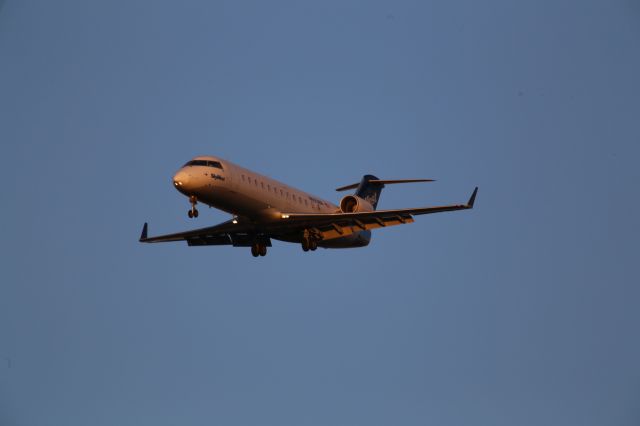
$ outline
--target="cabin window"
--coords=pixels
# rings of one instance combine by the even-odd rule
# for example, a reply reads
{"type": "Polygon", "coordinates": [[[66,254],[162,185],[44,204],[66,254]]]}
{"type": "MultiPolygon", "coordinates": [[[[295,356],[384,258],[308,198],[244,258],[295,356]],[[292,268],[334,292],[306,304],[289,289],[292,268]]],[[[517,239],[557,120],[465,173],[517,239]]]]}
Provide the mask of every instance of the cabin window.
{"type": "Polygon", "coordinates": [[[257,187],[258,186],[258,182],[257,179],[254,179],[255,186],[257,187]]]}

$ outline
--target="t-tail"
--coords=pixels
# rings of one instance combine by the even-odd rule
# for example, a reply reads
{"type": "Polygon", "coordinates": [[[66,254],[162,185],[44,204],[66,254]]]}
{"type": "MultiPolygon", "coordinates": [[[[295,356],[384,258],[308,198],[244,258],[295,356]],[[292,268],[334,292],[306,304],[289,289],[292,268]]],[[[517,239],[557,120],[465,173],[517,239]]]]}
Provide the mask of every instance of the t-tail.
{"type": "Polygon", "coordinates": [[[360,182],[354,194],[355,195],[365,200],[371,204],[375,210],[377,206],[381,191],[384,187],[384,183],[378,183],[378,178],[372,175],[365,175],[360,182]]]}
{"type": "Polygon", "coordinates": [[[377,206],[380,196],[382,190],[386,184],[412,183],[415,182],[431,182],[435,180],[431,179],[415,179],[393,180],[381,180],[372,175],[365,175],[359,183],[352,184],[335,189],[338,191],[343,191],[356,188],[354,195],[363,199],[370,203],[375,210],[377,206]]]}

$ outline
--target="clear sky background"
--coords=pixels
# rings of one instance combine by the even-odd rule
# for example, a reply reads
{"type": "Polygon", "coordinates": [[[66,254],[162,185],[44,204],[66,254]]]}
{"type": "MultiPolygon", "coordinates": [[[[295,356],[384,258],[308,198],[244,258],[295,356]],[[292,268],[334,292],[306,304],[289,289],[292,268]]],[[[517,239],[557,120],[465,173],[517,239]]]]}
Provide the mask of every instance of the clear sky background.
{"type": "Polygon", "coordinates": [[[0,5],[0,219],[0,424],[4,426],[94,425],[640,425],[640,290],[638,285],[640,184],[640,4],[637,0],[447,1],[318,1],[312,2],[9,0],[0,5]],[[141,245],[137,241],[143,222],[149,220],[151,235],[205,226],[229,219],[221,212],[202,208],[198,220],[187,219],[188,201],[172,187],[171,176],[185,161],[198,154],[218,155],[336,202],[340,195],[332,190],[372,173],[382,178],[436,178],[436,183],[387,187],[381,195],[381,209],[465,202],[476,184],[480,187],[475,210],[419,217],[415,224],[375,231],[369,248],[303,253],[299,246],[276,242],[266,258],[252,259],[248,248],[188,247],[184,244],[141,245]]]}

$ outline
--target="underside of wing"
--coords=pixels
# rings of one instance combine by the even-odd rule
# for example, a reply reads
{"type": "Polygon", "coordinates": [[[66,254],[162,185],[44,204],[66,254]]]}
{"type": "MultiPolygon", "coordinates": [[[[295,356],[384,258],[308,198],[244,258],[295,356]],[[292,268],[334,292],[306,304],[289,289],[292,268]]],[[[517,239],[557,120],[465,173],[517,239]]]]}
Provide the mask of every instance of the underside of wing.
{"type": "Polygon", "coordinates": [[[240,224],[232,220],[210,227],[152,237],[148,237],[148,223],[144,224],[141,236],[139,241],[147,243],[185,241],[191,246],[216,245],[237,245],[246,246],[244,236],[251,232],[252,227],[240,224]]]}

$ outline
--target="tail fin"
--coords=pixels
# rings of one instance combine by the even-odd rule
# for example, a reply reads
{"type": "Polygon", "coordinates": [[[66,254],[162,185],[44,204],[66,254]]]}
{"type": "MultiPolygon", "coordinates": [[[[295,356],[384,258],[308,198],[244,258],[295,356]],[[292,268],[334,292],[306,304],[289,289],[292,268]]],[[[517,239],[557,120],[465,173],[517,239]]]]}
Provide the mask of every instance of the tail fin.
{"type": "Polygon", "coordinates": [[[373,207],[375,211],[380,195],[380,194],[385,185],[384,183],[380,183],[378,178],[372,175],[365,175],[360,182],[355,192],[355,195],[369,202],[373,207]]]}

